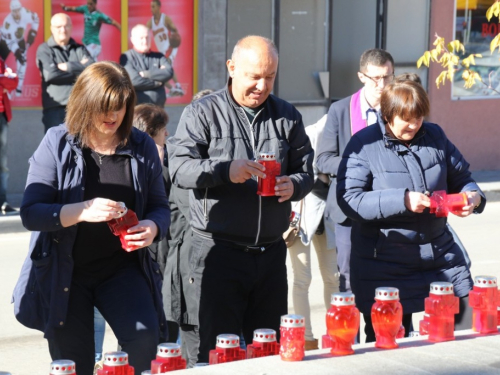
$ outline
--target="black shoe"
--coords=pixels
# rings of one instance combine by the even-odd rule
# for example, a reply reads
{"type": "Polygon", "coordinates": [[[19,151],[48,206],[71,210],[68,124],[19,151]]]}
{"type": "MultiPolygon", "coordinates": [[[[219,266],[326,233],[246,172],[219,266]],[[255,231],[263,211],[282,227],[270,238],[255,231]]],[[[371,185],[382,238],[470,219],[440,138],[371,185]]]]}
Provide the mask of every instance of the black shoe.
{"type": "Polygon", "coordinates": [[[1,207],[1,210],[2,214],[10,214],[8,213],[18,212],[18,210],[12,207],[8,202],[4,202],[1,207]]]}

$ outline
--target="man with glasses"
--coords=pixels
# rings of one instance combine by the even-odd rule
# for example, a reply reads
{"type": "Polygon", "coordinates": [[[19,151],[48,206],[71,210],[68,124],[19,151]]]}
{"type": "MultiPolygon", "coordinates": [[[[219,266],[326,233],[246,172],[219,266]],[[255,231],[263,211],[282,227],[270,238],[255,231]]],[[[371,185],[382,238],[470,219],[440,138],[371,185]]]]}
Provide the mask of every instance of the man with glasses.
{"type": "Polygon", "coordinates": [[[360,59],[360,69],[358,77],[364,86],[354,94],[332,104],[328,112],[326,124],[323,133],[318,142],[317,156],[317,166],[319,171],[330,176],[331,180],[324,216],[325,230],[331,232],[335,231],[335,235],[337,251],[337,260],[340,276],[340,292],[351,291],[349,278],[350,270],[349,266],[351,247],[351,222],[338,206],[336,198],[336,175],[344,150],[352,135],[363,128],[377,123],[377,113],[380,107],[380,97],[385,86],[394,79],[394,60],[388,52],[380,49],[371,49],[364,52],[360,59]]]}

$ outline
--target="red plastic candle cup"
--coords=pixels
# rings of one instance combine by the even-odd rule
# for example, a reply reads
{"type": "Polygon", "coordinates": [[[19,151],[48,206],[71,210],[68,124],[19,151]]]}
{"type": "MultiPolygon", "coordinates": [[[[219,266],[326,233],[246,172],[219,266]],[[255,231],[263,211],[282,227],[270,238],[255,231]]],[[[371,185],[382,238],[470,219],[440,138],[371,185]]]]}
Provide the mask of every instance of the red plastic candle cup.
{"type": "Polygon", "coordinates": [[[51,363],[50,368],[50,375],[76,375],[76,369],[75,362],[70,360],[56,360],[51,363]]]}
{"type": "Polygon", "coordinates": [[[259,329],[254,331],[254,335],[252,344],[247,345],[247,359],[276,355],[279,353],[279,346],[276,340],[277,336],[275,331],[271,329],[259,329]]]}
{"type": "Polygon", "coordinates": [[[463,207],[468,205],[468,199],[466,193],[448,194],[443,190],[435,191],[430,198],[430,213],[436,214],[436,217],[447,217],[449,212],[459,212],[463,210],[463,207]]]}
{"type": "Polygon", "coordinates": [[[352,348],[352,344],[356,336],[359,329],[360,319],[360,314],[355,305],[355,297],[353,293],[349,292],[332,293],[331,300],[331,308],[327,311],[326,320],[327,330],[332,342],[331,350],[331,354],[341,356],[354,354],[354,350],[352,348]]]}
{"type": "Polygon", "coordinates": [[[323,335],[322,336],[322,349],[331,348],[333,347],[333,341],[329,335],[327,334],[323,335]]]}
{"type": "Polygon", "coordinates": [[[498,301],[499,295],[497,282],[497,278],[493,276],[476,276],[474,279],[474,285],[473,289],[469,294],[469,304],[473,309],[473,317],[472,328],[473,330],[482,334],[494,333],[498,333],[498,301]]]}
{"type": "Polygon", "coordinates": [[[163,343],[158,345],[157,350],[156,359],[151,362],[151,374],[159,374],[163,373],[177,370],[186,369],[186,360],[182,358],[181,353],[181,349],[179,345],[175,343],[163,343]]]}
{"type": "Polygon", "coordinates": [[[429,314],[425,313],[424,312],[423,318],[419,323],[419,334],[422,335],[427,335],[429,334],[429,330],[430,318],[429,314]]]}
{"type": "Polygon", "coordinates": [[[209,365],[236,361],[246,359],[246,354],[245,350],[241,349],[240,346],[239,336],[232,334],[222,334],[217,336],[217,341],[215,349],[209,352],[209,365]]]}
{"type": "Polygon", "coordinates": [[[129,246],[127,240],[124,238],[127,234],[127,230],[132,227],[138,224],[139,222],[136,214],[133,210],[129,209],[122,202],[123,210],[120,216],[107,222],[109,227],[111,231],[115,236],[119,236],[121,244],[123,249],[129,252],[137,249],[137,247],[129,246]]]}
{"type": "Polygon", "coordinates": [[[404,328],[402,328],[402,321],[403,311],[401,303],[399,301],[399,291],[397,288],[387,287],[376,288],[375,295],[375,302],[372,307],[371,312],[372,323],[375,332],[376,340],[375,346],[379,348],[388,349],[397,348],[396,338],[401,335],[402,331],[404,336],[404,328]]]}
{"type": "Polygon", "coordinates": [[[287,361],[301,361],[305,355],[305,318],[300,315],[290,314],[281,316],[280,335],[280,355],[282,360],[287,361]]]}
{"type": "Polygon", "coordinates": [[[265,167],[265,171],[264,172],[266,176],[265,178],[258,178],[258,187],[257,194],[264,196],[275,196],[276,177],[280,175],[281,171],[281,164],[276,161],[275,152],[260,152],[258,157],[257,162],[265,167]]]}
{"type": "Polygon", "coordinates": [[[102,369],[98,369],[97,375],[134,375],[134,368],[128,364],[128,354],[124,352],[120,351],[110,352],[104,354],[104,358],[103,365],[102,369]]]}
{"type": "Polygon", "coordinates": [[[420,334],[429,334],[429,340],[435,342],[449,341],[455,339],[454,332],[454,315],[459,313],[459,299],[454,294],[453,284],[448,282],[433,282],[430,286],[430,294],[425,300],[425,312],[424,319],[420,323],[420,334]]]}

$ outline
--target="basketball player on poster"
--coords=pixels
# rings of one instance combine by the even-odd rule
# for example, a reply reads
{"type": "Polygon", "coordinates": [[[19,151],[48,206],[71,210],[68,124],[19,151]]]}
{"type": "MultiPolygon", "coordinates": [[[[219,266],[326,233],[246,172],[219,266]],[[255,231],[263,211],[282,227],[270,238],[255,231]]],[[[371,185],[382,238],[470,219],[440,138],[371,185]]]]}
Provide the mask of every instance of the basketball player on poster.
{"type": "MultiPolygon", "coordinates": [[[[177,29],[171,18],[161,12],[161,4],[160,0],[153,0],[151,3],[152,19],[147,22],[147,27],[152,31],[156,47],[160,53],[164,54],[170,60],[172,67],[174,64],[174,60],[177,54],[181,39],[177,29]]],[[[185,94],[178,80],[174,70],[174,74],[172,79],[174,82],[174,88],[168,82],[164,85],[171,90],[169,90],[168,97],[181,96],[185,94]]]]}
{"type": "Polygon", "coordinates": [[[17,75],[19,80],[15,93],[18,98],[22,95],[22,89],[26,73],[27,63],[27,52],[29,48],[33,43],[38,32],[39,23],[39,19],[37,14],[24,8],[19,0],[11,0],[10,5],[11,12],[4,20],[0,32],[1,36],[0,45],[0,52],[4,61],[12,51],[16,60],[17,75]]]}

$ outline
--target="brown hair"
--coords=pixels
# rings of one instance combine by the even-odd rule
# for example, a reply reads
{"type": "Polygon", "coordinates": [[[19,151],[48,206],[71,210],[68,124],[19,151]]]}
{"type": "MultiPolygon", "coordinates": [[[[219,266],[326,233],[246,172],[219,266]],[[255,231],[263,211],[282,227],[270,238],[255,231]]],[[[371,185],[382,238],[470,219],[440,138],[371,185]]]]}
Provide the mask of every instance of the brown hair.
{"type": "Polygon", "coordinates": [[[406,121],[411,119],[424,117],[428,115],[430,107],[429,100],[427,94],[423,88],[419,83],[409,80],[404,81],[395,81],[386,86],[383,91],[381,97],[380,106],[382,117],[386,123],[392,123],[395,117],[398,116],[406,121]]]}
{"type": "Polygon", "coordinates": [[[83,147],[89,147],[91,139],[95,131],[95,124],[99,116],[110,112],[119,110],[125,106],[126,110],[123,120],[116,133],[122,146],[126,143],[131,131],[136,95],[128,74],[124,68],[118,64],[110,61],[105,61],[92,64],[86,68],[78,78],[71,92],[68,102],[65,121],[69,134],[76,136],[83,147]]]}
{"type": "Polygon", "coordinates": [[[389,60],[393,69],[394,69],[394,61],[392,55],[388,52],[382,49],[374,48],[376,49],[371,49],[364,51],[360,58],[360,72],[366,72],[368,64],[379,67],[384,65],[389,60]]]}
{"type": "Polygon", "coordinates": [[[166,113],[164,109],[156,105],[149,103],[145,103],[136,106],[134,111],[133,126],[138,129],[142,131],[147,133],[151,137],[155,137],[159,131],[163,130],[167,124],[169,120],[168,114],[166,113]]]}
{"type": "Polygon", "coordinates": [[[395,81],[406,81],[410,80],[420,84],[422,84],[422,82],[418,74],[414,73],[402,73],[395,77],[395,81]]]}

